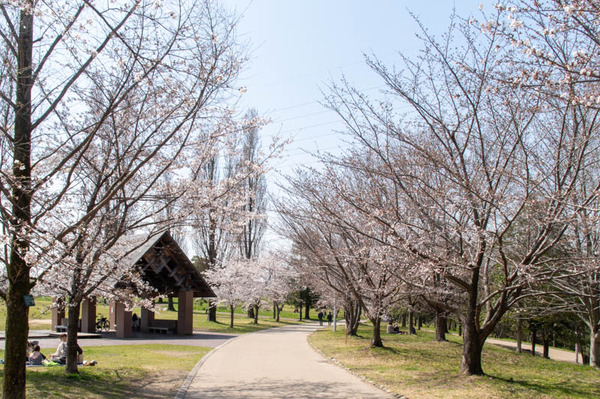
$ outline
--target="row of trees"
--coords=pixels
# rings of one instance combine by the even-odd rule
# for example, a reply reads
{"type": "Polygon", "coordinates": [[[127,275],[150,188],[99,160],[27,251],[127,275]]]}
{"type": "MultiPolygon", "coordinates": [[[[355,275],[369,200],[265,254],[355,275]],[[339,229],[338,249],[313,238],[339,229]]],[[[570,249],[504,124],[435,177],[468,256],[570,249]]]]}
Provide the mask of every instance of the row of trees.
{"type": "Polygon", "coordinates": [[[589,328],[591,363],[600,367],[599,205],[600,175],[598,84],[600,65],[599,21],[600,9],[596,1],[547,0],[531,2],[514,0],[510,6],[497,5],[492,11],[482,9],[474,18],[453,17],[448,33],[436,38],[422,28],[423,49],[417,58],[404,57],[400,71],[370,57],[366,61],[385,84],[383,99],[372,100],[346,81],[333,85],[326,104],[345,122],[348,139],[355,145],[340,156],[322,156],[320,167],[300,169],[289,181],[286,198],[278,204],[283,217],[282,232],[293,242],[294,262],[314,289],[326,296],[333,292],[348,312],[364,310],[374,326],[372,345],[382,346],[378,324],[391,305],[400,301],[425,303],[438,317],[440,326],[449,313],[460,318],[463,329],[462,373],[483,374],[481,355],[484,342],[509,310],[531,297],[553,298],[536,303],[561,303],[575,310],[589,328]]]}
{"type": "Polygon", "coordinates": [[[226,214],[228,229],[235,234],[244,229],[244,221],[257,219],[255,205],[248,205],[250,191],[243,188],[259,180],[269,157],[279,149],[276,143],[266,155],[255,145],[250,156],[244,143],[264,122],[254,113],[242,119],[226,104],[239,93],[234,83],[246,59],[245,48],[236,40],[236,18],[211,0],[166,1],[122,0],[107,2],[27,0],[0,4],[0,102],[0,218],[4,248],[0,255],[2,266],[0,296],[7,302],[6,341],[3,398],[25,398],[25,354],[28,331],[28,311],[23,296],[38,292],[55,297],[68,305],[68,341],[67,372],[76,372],[76,334],[81,300],[94,295],[150,305],[156,294],[132,267],[127,258],[151,236],[167,229],[177,232],[212,228],[214,219],[226,214]],[[217,159],[236,159],[230,170],[217,166],[217,159]],[[127,282],[130,290],[113,290],[117,282],[127,282]],[[214,175],[225,172],[226,178],[216,181],[214,175]]]}

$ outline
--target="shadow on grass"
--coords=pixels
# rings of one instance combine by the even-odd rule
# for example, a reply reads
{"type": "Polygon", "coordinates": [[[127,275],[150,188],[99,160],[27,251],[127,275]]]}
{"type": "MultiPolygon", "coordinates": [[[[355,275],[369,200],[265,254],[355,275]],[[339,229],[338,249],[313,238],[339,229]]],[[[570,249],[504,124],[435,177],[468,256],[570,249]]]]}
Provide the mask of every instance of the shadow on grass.
{"type": "MultiPolygon", "coordinates": [[[[512,378],[508,378],[487,374],[482,377],[484,378],[488,378],[495,381],[501,381],[508,384],[535,391],[540,393],[540,395],[546,395],[553,397],[559,394],[569,397],[591,397],[589,390],[582,389],[576,382],[575,380],[569,380],[559,381],[552,383],[546,381],[542,383],[538,383],[524,380],[516,380],[512,378]]],[[[593,393],[596,395],[600,395],[600,388],[593,393]]]]}

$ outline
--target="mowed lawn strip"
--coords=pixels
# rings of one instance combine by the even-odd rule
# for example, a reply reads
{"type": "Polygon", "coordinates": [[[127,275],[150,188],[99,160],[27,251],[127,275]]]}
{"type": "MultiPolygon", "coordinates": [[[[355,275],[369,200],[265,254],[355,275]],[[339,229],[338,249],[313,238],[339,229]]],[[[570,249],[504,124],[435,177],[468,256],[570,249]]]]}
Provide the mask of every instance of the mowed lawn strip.
{"type": "MultiPolygon", "coordinates": [[[[64,374],[64,367],[31,367],[27,369],[27,396],[33,398],[143,398],[174,397],[188,374],[199,360],[213,348],[175,345],[151,344],[153,345],[133,345],[88,347],[84,348],[87,360],[95,360],[99,363],[94,367],[79,367],[80,375],[70,375],[64,374]]],[[[5,355],[0,350],[0,357],[5,355]]]]}
{"type": "Polygon", "coordinates": [[[419,331],[417,336],[382,334],[385,348],[369,348],[372,327],[360,326],[359,337],[348,337],[346,342],[343,329],[335,333],[329,329],[315,332],[310,338],[313,344],[327,355],[339,361],[354,372],[388,388],[393,392],[413,398],[583,398],[600,397],[600,371],[589,367],[543,359],[526,354],[517,354],[512,351],[493,345],[486,345],[483,354],[483,367],[486,377],[466,376],[459,373],[462,350],[461,337],[448,336],[449,342],[437,343],[432,332],[419,331]]]}

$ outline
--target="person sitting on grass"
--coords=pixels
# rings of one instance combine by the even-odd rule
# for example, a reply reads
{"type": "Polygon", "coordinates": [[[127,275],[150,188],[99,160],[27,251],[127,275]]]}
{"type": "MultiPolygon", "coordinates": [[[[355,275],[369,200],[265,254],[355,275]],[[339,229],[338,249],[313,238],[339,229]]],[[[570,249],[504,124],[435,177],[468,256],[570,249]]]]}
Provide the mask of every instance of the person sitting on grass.
{"type": "Polygon", "coordinates": [[[41,346],[37,345],[32,349],[34,350],[30,353],[29,360],[30,364],[33,365],[42,365],[44,360],[46,360],[46,356],[41,353],[40,351],[40,347],[41,346]]]}
{"type": "MultiPolygon", "coordinates": [[[[55,362],[62,364],[66,364],[67,348],[67,334],[62,333],[60,337],[61,341],[58,346],[56,352],[50,356],[50,359],[55,362]]],[[[78,361],[80,357],[82,360],[77,362],[79,363],[83,362],[83,351],[79,345],[77,344],[78,361]]]]}

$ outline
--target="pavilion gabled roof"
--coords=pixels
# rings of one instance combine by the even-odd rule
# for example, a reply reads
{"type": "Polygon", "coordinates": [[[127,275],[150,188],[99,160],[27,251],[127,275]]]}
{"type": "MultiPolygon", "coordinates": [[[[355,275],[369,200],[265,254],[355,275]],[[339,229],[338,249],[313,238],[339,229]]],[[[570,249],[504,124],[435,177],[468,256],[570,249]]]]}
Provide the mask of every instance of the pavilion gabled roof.
{"type": "Polygon", "coordinates": [[[194,297],[217,297],[199,272],[177,243],[168,232],[148,238],[145,242],[133,251],[127,258],[127,263],[137,267],[141,272],[144,279],[162,294],[176,295],[179,290],[194,291],[194,297]]]}

